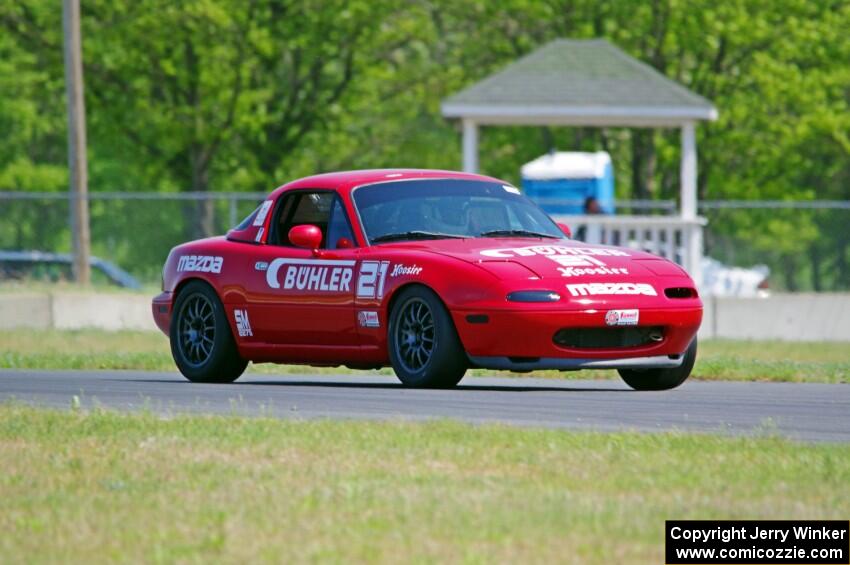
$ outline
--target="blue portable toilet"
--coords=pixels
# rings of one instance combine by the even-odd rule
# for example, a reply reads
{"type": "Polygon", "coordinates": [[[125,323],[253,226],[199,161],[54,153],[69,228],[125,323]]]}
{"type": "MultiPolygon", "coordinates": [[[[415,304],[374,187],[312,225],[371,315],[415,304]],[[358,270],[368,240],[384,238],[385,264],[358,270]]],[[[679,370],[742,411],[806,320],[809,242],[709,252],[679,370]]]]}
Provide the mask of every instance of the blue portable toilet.
{"type": "Polygon", "coordinates": [[[587,197],[595,197],[604,213],[611,215],[614,211],[614,182],[611,158],[607,152],[555,152],[544,155],[523,165],[521,169],[522,186],[525,194],[537,202],[543,210],[550,214],[574,215],[584,213],[584,203],[587,197]]]}

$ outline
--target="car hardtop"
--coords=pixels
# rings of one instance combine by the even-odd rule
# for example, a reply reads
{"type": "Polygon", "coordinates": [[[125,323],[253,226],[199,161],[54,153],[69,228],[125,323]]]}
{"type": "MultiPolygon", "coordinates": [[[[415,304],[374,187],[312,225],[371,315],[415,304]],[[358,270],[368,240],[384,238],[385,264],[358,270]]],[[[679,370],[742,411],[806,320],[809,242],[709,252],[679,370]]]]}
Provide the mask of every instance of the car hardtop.
{"type": "MultiPolygon", "coordinates": [[[[427,179],[455,179],[494,183],[507,184],[498,179],[478,174],[444,170],[416,169],[372,169],[368,170],[357,170],[317,174],[292,181],[273,190],[265,199],[267,206],[262,226],[253,222],[230,229],[226,236],[228,240],[242,243],[263,244],[268,236],[266,227],[273,213],[272,203],[277,202],[282,194],[293,190],[332,191],[341,195],[344,200],[350,200],[350,194],[356,187],[377,183],[427,179]]],[[[356,221],[352,212],[351,220],[356,221]]],[[[348,203],[353,207],[353,202],[348,203]]]]}
{"type": "Polygon", "coordinates": [[[277,188],[269,195],[268,199],[276,199],[284,192],[296,189],[334,190],[340,193],[349,194],[354,188],[365,185],[386,182],[427,179],[457,179],[508,184],[503,181],[489,176],[455,171],[424,169],[368,169],[326,173],[314,175],[292,181],[277,188]]]}

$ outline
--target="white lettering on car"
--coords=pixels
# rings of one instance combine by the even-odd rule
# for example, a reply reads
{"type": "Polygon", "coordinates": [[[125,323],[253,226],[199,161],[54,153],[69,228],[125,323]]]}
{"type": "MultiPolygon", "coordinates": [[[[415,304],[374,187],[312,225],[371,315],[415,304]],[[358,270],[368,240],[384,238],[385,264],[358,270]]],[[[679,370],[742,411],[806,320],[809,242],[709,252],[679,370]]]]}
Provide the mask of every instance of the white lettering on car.
{"type": "Polygon", "coordinates": [[[575,255],[559,255],[547,257],[562,266],[557,269],[563,277],[570,277],[586,275],[628,275],[628,269],[616,267],[607,267],[603,261],[591,256],[575,255]]]}
{"type": "Polygon", "coordinates": [[[657,296],[657,293],[651,285],[643,283],[586,283],[582,284],[567,284],[566,286],[572,296],[605,295],[636,295],[657,296]]]}
{"type": "Polygon", "coordinates": [[[177,272],[208,272],[217,274],[221,272],[223,264],[223,258],[219,256],[185,255],[179,257],[177,267],[177,272]]]}
{"type": "Polygon", "coordinates": [[[389,261],[363,261],[361,264],[358,277],[356,296],[359,298],[382,298],[384,289],[385,281],[389,265],[389,261]]]}
{"type": "Polygon", "coordinates": [[[424,268],[414,265],[410,266],[399,263],[394,265],[390,275],[391,279],[400,276],[410,275],[412,276],[419,275],[424,268]]]}
{"type": "Polygon", "coordinates": [[[322,260],[277,258],[270,263],[266,272],[266,281],[271,289],[281,289],[279,271],[286,266],[283,278],[283,290],[289,290],[331,292],[350,292],[355,260],[322,260]]]}
{"type": "Polygon", "coordinates": [[[627,252],[615,249],[603,248],[561,246],[555,245],[548,245],[544,246],[532,246],[516,248],[507,248],[483,250],[480,254],[487,257],[504,258],[530,256],[540,255],[543,256],[556,256],[560,255],[569,256],[612,256],[619,257],[630,256],[627,252]]]}
{"type": "Polygon", "coordinates": [[[237,328],[238,335],[241,337],[252,337],[253,335],[248,316],[247,310],[235,309],[234,312],[234,316],[237,328]]]}
{"type": "Polygon", "coordinates": [[[564,267],[559,267],[558,270],[563,277],[569,277],[591,275],[627,275],[629,271],[625,268],[616,268],[600,267],[586,268],[564,267]]]}
{"type": "Polygon", "coordinates": [[[261,206],[253,222],[253,226],[262,226],[273,204],[273,200],[265,200],[261,206]]]}

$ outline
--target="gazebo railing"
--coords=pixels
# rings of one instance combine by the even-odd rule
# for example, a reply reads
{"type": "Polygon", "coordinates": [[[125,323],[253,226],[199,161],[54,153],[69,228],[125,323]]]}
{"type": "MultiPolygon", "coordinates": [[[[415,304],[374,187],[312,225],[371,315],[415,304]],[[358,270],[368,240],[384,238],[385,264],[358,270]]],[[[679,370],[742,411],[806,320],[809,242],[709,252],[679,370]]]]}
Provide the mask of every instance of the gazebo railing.
{"type": "Polygon", "coordinates": [[[699,286],[701,282],[702,238],[703,227],[708,223],[705,218],[686,219],[678,216],[600,215],[559,215],[554,218],[570,227],[574,238],[588,243],[614,245],[645,251],[675,261],[684,267],[699,286]]]}

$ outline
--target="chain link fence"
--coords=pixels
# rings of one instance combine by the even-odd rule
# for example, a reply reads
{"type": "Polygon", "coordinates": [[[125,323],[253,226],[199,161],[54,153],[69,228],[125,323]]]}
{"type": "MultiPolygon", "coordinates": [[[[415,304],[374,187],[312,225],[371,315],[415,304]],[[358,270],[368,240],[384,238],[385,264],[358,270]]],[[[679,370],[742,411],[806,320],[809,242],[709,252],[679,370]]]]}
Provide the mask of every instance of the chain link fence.
{"type": "MultiPolygon", "coordinates": [[[[769,285],[774,290],[801,291],[845,291],[850,289],[850,201],[702,201],[699,213],[708,220],[704,236],[705,255],[726,265],[749,268],[762,264],[770,269],[769,285]]],[[[173,246],[194,238],[224,233],[252,211],[267,193],[170,193],[116,192],[90,194],[90,213],[92,254],[127,271],[144,284],[157,284],[165,257],[173,246]]],[[[0,192],[0,251],[33,251],[68,253],[71,249],[69,200],[66,193],[0,192]]],[[[660,216],[676,214],[677,208],[675,201],[616,201],[616,213],[660,216]]]]}
{"type": "MultiPolygon", "coordinates": [[[[128,272],[143,284],[159,283],[162,265],[170,249],[176,245],[194,238],[223,234],[251,212],[267,193],[90,193],[89,200],[92,255],[115,265],[128,272]],[[202,224],[199,219],[203,217],[209,220],[202,224]]],[[[42,251],[67,253],[71,251],[70,212],[68,194],[49,193],[0,192],[0,250],[42,251]]],[[[47,278],[55,280],[71,276],[70,268],[51,273],[47,278]]]]}

